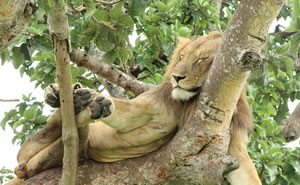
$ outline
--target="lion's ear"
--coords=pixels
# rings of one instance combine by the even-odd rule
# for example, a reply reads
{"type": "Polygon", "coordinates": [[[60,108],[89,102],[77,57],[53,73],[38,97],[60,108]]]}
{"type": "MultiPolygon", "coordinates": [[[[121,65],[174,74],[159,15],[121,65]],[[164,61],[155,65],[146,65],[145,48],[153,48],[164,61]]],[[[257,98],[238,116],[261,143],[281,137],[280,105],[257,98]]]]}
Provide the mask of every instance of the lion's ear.
{"type": "Polygon", "coordinates": [[[190,42],[191,42],[191,40],[187,38],[177,36],[179,37],[177,37],[178,43],[177,45],[179,46],[180,45],[185,45],[190,42]]]}

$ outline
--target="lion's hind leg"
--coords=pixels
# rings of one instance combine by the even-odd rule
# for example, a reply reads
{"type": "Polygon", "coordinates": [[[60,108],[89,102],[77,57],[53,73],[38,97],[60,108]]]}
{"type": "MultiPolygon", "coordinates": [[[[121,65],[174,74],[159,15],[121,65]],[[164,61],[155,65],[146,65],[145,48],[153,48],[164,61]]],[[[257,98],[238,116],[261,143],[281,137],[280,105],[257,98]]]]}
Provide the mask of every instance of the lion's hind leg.
{"type": "Polygon", "coordinates": [[[47,122],[47,125],[43,128],[32,135],[25,141],[18,153],[17,159],[19,163],[15,170],[16,175],[20,178],[26,178],[27,174],[27,172],[26,168],[28,162],[46,148],[53,143],[59,138],[61,137],[61,122],[60,111],[56,110],[50,117],[47,122]]]}
{"type": "Polygon", "coordinates": [[[45,148],[32,158],[28,161],[26,166],[27,170],[27,177],[31,177],[42,171],[52,168],[61,166],[62,165],[63,157],[63,143],[61,138],[59,138],[53,143],[47,147],[45,148]]]}
{"type": "Polygon", "coordinates": [[[261,185],[261,182],[258,175],[255,167],[251,159],[248,154],[247,147],[247,133],[244,131],[240,130],[236,130],[232,135],[229,149],[229,153],[237,159],[239,163],[239,168],[231,172],[227,175],[227,179],[230,183],[232,185],[261,185]]]}
{"type": "MultiPolygon", "coordinates": [[[[59,108],[48,118],[46,126],[40,130],[31,135],[24,143],[18,153],[17,159],[19,164],[15,169],[15,174],[20,178],[27,178],[27,163],[33,158],[46,148],[53,144],[57,139],[61,137],[62,132],[61,119],[61,114],[59,108]]],[[[45,102],[51,106],[55,107],[59,106],[59,98],[58,93],[57,86],[51,84],[46,88],[45,93],[45,102]]]]}

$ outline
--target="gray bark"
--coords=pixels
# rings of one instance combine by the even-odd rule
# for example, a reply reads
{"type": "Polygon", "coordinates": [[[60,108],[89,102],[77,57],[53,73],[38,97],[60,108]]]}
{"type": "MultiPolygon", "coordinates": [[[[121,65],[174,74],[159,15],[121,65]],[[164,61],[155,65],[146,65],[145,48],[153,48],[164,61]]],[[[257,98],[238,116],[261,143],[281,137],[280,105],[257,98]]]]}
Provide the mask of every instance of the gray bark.
{"type": "Polygon", "coordinates": [[[59,87],[60,107],[61,114],[62,118],[62,139],[64,146],[63,169],[62,176],[61,185],[75,185],[77,171],[79,151],[79,141],[77,129],[75,121],[75,117],[73,99],[72,77],[70,63],[70,52],[71,52],[69,32],[68,27],[69,27],[68,22],[66,1],[64,1],[64,6],[61,5],[59,0],[53,0],[53,8],[49,16],[48,20],[53,41],[54,52],[56,59],[56,75],[59,87]]]}
{"type": "Polygon", "coordinates": [[[1,29],[0,38],[0,53],[5,49],[12,43],[25,31],[28,26],[28,24],[30,21],[34,16],[37,9],[36,5],[32,4],[30,0],[2,0],[4,1],[0,1],[0,31],[1,29]]]}
{"type": "Polygon", "coordinates": [[[79,66],[82,66],[87,68],[94,73],[101,77],[106,79],[114,84],[115,84],[121,87],[127,91],[131,91],[136,95],[138,95],[151,88],[154,85],[144,83],[128,75],[117,69],[111,65],[103,62],[104,61],[101,61],[102,58],[96,55],[92,55],[90,56],[85,53],[85,52],[78,49],[74,49],[71,53],[71,61],[75,63],[79,66]]]}

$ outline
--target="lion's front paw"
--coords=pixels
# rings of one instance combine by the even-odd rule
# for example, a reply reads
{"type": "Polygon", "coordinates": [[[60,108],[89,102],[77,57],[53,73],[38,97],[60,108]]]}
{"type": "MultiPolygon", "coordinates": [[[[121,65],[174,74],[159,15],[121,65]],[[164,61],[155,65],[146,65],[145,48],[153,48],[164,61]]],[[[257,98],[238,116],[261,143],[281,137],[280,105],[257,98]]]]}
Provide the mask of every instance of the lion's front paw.
{"type": "Polygon", "coordinates": [[[45,102],[49,105],[54,108],[56,108],[60,107],[59,92],[59,88],[57,84],[50,84],[45,90],[44,96],[45,100],[45,102]]]}
{"type": "Polygon", "coordinates": [[[26,165],[27,165],[26,161],[21,161],[15,169],[14,172],[15,173],[17,177],[21,179],[26,178],[27,174],[27,170],[26,165]]]}
{"type": "Polygon", "coordinates": [[[110,115],[114,109],[115,106],[112,100],[103,96],[99,96],[92,100],[92,101],[89,105],[89,107],[91,111],[91,118],[94,119],[102,118],[106,117],[110,115]]]}
{"type": "Polygon", "coordinates": [[[75,90],[73,95],[74,103],[75,114],[77,114],[87,107],[88,106],[91,101],[92,103],[92,98],[94,97],[95,93],[96,92],[90,89],[82,88],[83,89],[79,89],[75,90]]]}

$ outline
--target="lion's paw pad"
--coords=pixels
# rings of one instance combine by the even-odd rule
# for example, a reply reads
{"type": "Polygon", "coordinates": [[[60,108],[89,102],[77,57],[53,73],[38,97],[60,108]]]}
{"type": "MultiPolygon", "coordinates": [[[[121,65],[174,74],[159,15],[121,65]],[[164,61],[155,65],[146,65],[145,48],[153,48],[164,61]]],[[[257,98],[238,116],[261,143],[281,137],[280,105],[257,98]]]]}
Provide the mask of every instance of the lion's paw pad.
{"type": "Polygon", "coordinates": [[[92,97],[93,95],[90,90],[86,89],[79,89],[75,91],[73,95],[74,103],[75,114],[77,114],[81,111],[88,106],[88,104],[92,101],[92,97]]]}
{"type": "Polygon", "coordinates": [[[106,117],[110,115],[114,109],[114,104],[112,100],[103,96],[99,96],[92,100],[92,101],[89,105],[89,107],[91,111],[91,117],[92,119],[96,119],[106,117]]]}

